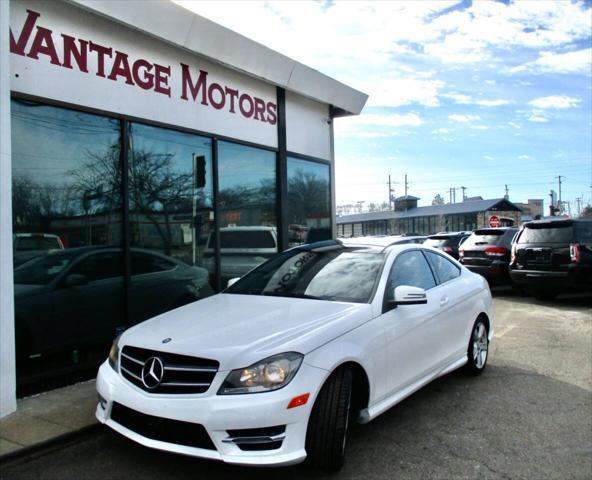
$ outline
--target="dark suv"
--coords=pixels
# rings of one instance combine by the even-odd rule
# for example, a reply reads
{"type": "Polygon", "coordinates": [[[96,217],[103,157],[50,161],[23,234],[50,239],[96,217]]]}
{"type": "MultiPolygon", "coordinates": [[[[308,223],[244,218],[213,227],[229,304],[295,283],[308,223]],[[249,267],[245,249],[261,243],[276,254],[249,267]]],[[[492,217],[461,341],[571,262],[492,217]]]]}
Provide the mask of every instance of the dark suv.
{"type": "Polygon", "coordinates": [[[490,285],[499,285],[510,284],[511,280],[509,274],[509,266],[511,258],[511,247],[513,238],[519,230],[517,227],[504,227],[500,228],[490,228],[477,230],[464,242],[459,250],[459,260],[470,270],[481,275],[487,279],[490,285]]]}
{"type": "Polygon", "coordinates": [[[472,232],[442,232],[437,234],[428,236],[426,240],[422,243],[425,245],[440,249],[454,258],[459,260],[459,246],[466,238],[470,236],[472,232]]]}
{"type": "Polygon", "coordinates": [[[540,299],[553,299],[557,293],[580,291],[592,293],[592,220],[584,219],[560,219],[532,221],[524,225],[513,242],[510,275],[514,282],[534,292],[535,296],[540,299]]]}

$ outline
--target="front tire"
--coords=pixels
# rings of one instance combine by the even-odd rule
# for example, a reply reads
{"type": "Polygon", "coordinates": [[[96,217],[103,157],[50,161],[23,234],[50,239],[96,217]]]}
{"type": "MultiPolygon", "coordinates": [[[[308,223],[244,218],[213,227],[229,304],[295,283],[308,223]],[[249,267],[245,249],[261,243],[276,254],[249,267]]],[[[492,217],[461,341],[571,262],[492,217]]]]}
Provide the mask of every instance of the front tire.
{"type": "Polygon", "coordinates": [[[332,374],[323,386],[315,402],[309,419],[306,438],[307,461],[311,466],[325,470],[332,471],[338,470],[343,466],[351,406],[352,388],[352,371],[343,367],[332,374]]]}
{"type": "Polygon", "coordinates": [[[468,359],[465,369],[466,372],[472,375],[478,375],[482,373],[486,366],[487,362],[489,349],[488,328],[486,321],[481,317],[476,320],[472,330],[467,351],[468,359]]]}

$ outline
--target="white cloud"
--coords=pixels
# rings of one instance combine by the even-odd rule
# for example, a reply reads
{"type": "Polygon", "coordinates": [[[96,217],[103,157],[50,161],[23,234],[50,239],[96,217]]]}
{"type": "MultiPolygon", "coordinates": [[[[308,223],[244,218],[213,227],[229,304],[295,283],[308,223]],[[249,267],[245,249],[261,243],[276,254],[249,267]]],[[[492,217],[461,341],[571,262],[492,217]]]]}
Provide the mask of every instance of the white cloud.
{"type": "Polygon", "coordinates": [[[506,105],[512,103],[508,100],[502,99],[490,99],[492,100],[475,99],[468,95],[462,94],[455,92],[451,92],[440,95],[441,97],[448,98],[452,99],[455,103],[460,104],[469,104],[481,106],[486,107],[493,107],[506,105]]]}
{"type": "Polygon", "coordinates": [[[538,59],[510,69],[509,73],[516,73],[527,72],[533,74],[558,73],[563,74],[575,74],[592,75],[592,48],[579,50],[565,53],[557,53],[550,51],[540,52],[538,59]]]}
{"type": "Polygon", "coordinates": [[[488,155],[484,155],[483,158],[486,160],[494,160],[494,157],[488,155]]]}
{"type": "Polygon", "coordinates": [[[539,115],[533,114],[528,119],[529,121],[539,123],[544,123],[549,122],[549,119],[545,117],[539,115]]]}
{"type": "Polygon", "coordinates": [[[456,114],[452,114],[448,116],[449,120],[454,122],[467,123],[477,121],[481,118],[477,115],[468,115],[456,114]]]}
{"type": "Polygon", "coordinates": [[[438,128],[431,131],[432,134],[448,134],[453,132],[453,130],[452,129],[444,128],[438,128]]]}
{"type": "Polygon", "coordinates": [[[521,129],[521,125],[520,125],[516,123],[511,121],[512,122],[508,122],[508,125],[511,126],[516,129],[521,129]]]}
{"type": "Polygon", "coordinates": [[[488,130],[489,128],[488,126],[484,125],[474,125],[470,127],[471,129],[480,130],[488,130]]]}
{"type": "Polygon", "coordinates": [[[354,117],[349,117],[338,120],[338,124],[342,122],[352,125],[361,125],[384,126],[392,127],[411,126],[420,126],[424,124],[424,122],[416,113],[409,113],[407,114],[387,114],[383,115],[377,114],[364,114],[354,117]]]}
{"type": "Polygon", "coordinates": [[[523,160],[528,160],[532,158],[528,155],[522,154],[524,155],[520,155],[519,154],[518,159],[523,160]]]}
{"type": "Polygon", "coordinates": [[[416,104],[428,107],[434,107],[439,106],[438,94],[440,90],[444,85],[444,81],[413,78],[392,78],[376,77],[360,82],[356,82],[354,86],[369,94],[368,106],[396,107],[413,104],[416,104]]]}
{"type": "Polygon", "coordinates": [[[579,98],[571,97],[564,95],[554,95],[552,96],[540,97],[533,100],[529,102],[529,105],[541,109],[565,109],[577,107],[581,101],[579,98]]]}

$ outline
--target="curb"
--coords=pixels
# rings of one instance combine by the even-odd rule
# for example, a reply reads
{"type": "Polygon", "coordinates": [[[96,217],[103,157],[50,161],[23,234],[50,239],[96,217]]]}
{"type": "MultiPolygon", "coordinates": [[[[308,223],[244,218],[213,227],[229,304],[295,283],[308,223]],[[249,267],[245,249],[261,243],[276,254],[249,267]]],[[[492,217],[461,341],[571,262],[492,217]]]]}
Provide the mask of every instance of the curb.
{"type": "Polygon", "coordinates": [[[80,429],[65,433],[49,439],[0,455],[0,466],[4,467],[9,464],[33,458],[50,452],[57,449],[68,445],[80,440],[85,437],[90,436],[97,433],[103,429],[103,424],[97,423],[80,428],[80,429]]]}

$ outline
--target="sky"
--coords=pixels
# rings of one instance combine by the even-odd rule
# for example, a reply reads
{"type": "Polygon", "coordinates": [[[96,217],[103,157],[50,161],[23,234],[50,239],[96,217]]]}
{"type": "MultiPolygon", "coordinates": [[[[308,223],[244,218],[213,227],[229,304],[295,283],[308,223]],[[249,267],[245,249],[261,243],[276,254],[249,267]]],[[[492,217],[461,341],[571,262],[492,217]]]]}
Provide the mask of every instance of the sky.
{"type": "MultiPolygon", "coordinates": [[[[582,197],[582,205],[592,202],[592,1],[546,0],[504,1],[278,1],[178,1],[195,12],[370,95],[361,115],[335,120],[336,205],[365,201],[365,205],[388,201],[388,177],[390,173],[396,196],[404,194],[404,175],[408,174],[408,193],[420,198],[419,205],[429,205],[438,193],[448,202],[450,187],[466,187],[467,197],[502,198],[507,184],[511,201],[524,202],[530,198],[543,198],[547,207],[550,189],[558,190],[558,176],[562,176],[562,200],[570,202],[571,213],[577,213],[576,197],[582,197]]],[[[458,188],[455,200],[460,201],[462,194],[458,188]]]]}

